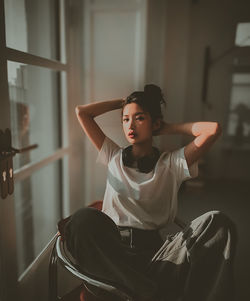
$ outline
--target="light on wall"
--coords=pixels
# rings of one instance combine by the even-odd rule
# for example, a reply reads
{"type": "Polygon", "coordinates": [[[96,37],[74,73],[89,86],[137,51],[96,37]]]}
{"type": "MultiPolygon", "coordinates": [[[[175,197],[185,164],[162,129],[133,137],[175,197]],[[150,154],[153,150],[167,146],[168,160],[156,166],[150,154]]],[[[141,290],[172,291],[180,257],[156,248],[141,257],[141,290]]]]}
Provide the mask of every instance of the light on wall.
{"type": "Polygon", "coordinates": [[[237,24],[235,40],[235,45],[239,47],[250,46],[250,23],[239,23],[237,24]]]}
{"type": "Polygon", "coordinates": [[[215,59],[211,59],[211,53],[210,46],[206,46],[204,53],[203,73],[202,92],[202,101],[204,104],[208,104],[207,101],[207,91],[208,85],[209,69],[211,65],[213,65],[230,53],[236,48],[241,47],[249,47],[250,45],[250,23],[238,23],[236,29],[235,40],[234,45],[225,51],[215,59]]]}

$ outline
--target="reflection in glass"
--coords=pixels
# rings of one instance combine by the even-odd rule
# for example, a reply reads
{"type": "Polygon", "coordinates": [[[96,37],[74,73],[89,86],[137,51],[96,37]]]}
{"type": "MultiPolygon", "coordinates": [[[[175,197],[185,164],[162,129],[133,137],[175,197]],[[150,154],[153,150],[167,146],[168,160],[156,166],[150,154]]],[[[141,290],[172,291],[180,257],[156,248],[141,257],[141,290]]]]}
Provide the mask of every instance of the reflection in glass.
{"type": "Polygon", "coordinates": [[[23,148],[32,144],[38,144],[38,148],[29,152],[23,153],[14,157],[14,169],[19,168],[31,162],[36,162],[50,155],[60,147],[60,138],[59,115],[60,113],[58,85],[58,72],[44,68],[12,62],[8,62],[8,73],[9,95],[11,106],[11,118],[12,140],[12,145],[16,148],[23,148]]]}
{"type": "Polygon", "coordinates": [[[232,83],[229,118],[228,124],[228,128],[227,133],[231,141],[231,143],[237,146],[248,145],[250,146],[250,73],[233,73],[232,83]]]}
{"type": "Polygon", "coordinates": [[[16,219],[17,246],[18,262],[18,275],[20,276],[25,270],[39,254],[52,238],[56,232],[56,224],[60,217],[60,173],[60,162],[56,160],[56,162],[45,167],[32,175],[32,177],[27,178],[15,184],[15,190],[14,194],[16,219]]]}
{"type": "Polygon", "coordinates": [[[58,1],[54,0],[4,0],[5,12],[6,36],[6,42],[8,47],[51,59],[59,59],[58,54],[58,48],[57,5],[58,1]]]}

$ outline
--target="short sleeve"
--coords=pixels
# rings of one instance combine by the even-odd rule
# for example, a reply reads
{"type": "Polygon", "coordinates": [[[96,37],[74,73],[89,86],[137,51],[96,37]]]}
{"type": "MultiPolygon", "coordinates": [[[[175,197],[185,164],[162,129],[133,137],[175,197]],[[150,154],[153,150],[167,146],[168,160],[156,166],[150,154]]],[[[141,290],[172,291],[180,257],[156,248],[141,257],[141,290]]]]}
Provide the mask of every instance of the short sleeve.
{"type": "Polygon", "coordinates": [[[109,138],[106,136],[104,140],[103,144],[98,154],[96,161],[97,163],[101,163],[105,165],[109,165],[108,164],[112,158],[120,149],[120,147],[114,142],[109,138]]]}
{"type": "Polygon", "coordinates": [[[194,178],[198,176],[198,162],[193,163],[190,167],[188,167],[184,152],[184,147],[182,148],[177,150],[170,153],[170,162],[171,168],[176,175],[178,182],[182,182],[191,178],[194,178]]]}

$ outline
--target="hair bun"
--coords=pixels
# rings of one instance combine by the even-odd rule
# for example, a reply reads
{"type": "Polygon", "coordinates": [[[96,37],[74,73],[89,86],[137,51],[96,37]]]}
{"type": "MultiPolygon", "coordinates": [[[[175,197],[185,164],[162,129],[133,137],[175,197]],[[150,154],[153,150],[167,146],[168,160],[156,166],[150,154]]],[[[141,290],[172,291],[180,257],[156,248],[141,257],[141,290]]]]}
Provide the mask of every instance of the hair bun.
{"type": "Polygon", "coordinates": [[[144,92],[148,100],[152,100],[157,101],[161,104],[162,103],[164,103],[163,95],[161,89],[156,85],[152,84],[148,84],[144,86],[144,92]]]}

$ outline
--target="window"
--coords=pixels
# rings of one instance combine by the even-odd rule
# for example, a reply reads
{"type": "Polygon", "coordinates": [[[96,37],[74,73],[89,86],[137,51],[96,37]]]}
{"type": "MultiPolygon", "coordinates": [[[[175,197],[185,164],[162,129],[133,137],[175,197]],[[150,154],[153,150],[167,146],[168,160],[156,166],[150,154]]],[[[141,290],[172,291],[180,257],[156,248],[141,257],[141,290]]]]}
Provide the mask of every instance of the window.
{"type": "Polygon", "coordinates": [[[231,97],[230,102],[230,107],[227,132],[231,144],[237,147],[247,146],[250,147],[250,73],[234,73],[232,77],[231,97]]]}
{"type": "Polygon", "coordinates": [[[6,95],[0,115],[8,117],[12,135],[12,146],[16,148],[21,149],[34,144],[39,145],[34,150],[16,155],[14,159],[14,179],[15,183],[14,198],[15,220],[10,223],[6,228],[12,223],[15,231],[7,235],[16,237],[17,261],[17,269],[20,282],[25,274],[56,233],[56,222],[62,217],[63,207],[68,198],[67,193],[67,156],[69,152],[67,141],[67,111],[66,86],[67,68],[64,43],[65,39],[64,0],[4,0],[1,4],[4,9],[5,19],[1,26],[5,28],[5,37],[1,35],[0,48],[2,69],[4,73],[3,77],[7,84],[0,87],[0,95],[6,95]]]}

